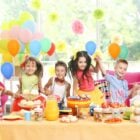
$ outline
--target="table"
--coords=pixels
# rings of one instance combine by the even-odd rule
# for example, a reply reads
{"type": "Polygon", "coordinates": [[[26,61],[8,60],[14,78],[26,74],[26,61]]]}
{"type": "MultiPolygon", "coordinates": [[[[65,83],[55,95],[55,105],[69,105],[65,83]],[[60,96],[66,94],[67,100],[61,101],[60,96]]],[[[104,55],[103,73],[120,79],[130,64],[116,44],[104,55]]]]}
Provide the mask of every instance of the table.
{"type": "Polygon", "coordinates": [[[74,123],[60,123],[58,119],[58,121],[48,121],[44,120],[39,122],[31,121],[29,122],[22,120],[18,121],[0,121],[0,140],[51,140],[139,140],[140,128],[140,124],[132,123],[133,122],[124,121],[121,123],[115,124],[97,123],[92,120],[78,120],[78,122],[74,123]]]}

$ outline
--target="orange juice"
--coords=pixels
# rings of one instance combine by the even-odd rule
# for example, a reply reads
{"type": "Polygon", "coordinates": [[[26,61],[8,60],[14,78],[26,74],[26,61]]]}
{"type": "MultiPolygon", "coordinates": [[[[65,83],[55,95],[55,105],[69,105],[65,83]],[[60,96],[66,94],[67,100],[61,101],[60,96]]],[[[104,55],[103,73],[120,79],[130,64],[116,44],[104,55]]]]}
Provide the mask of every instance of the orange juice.
{"type": "Polygon", "coordinates": [[[55,98],[51,97],[49,97],[46,102],[45,115],[46,120],[53,121],[57,120],[59,116],[59,111],[58,104],[55,98]]]}

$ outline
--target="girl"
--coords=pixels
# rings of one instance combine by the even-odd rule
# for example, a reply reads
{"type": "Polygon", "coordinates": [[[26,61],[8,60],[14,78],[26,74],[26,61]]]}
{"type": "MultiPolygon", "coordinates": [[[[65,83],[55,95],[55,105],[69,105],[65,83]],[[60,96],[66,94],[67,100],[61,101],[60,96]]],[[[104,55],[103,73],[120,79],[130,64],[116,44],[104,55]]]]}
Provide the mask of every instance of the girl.
{"type": "Polygon", "coordinates": [[[77,52],[75,57],[73,57],[69,63],[69,69],[73,77],[73,94],[75,95],[77,94],[81,96],[86,94],[90,96],[91,97],[91,101],[96,104],[101,105],[103,101],[103,96],[99,89],[97,88],[95,88],[94,85],[94,81],[92,77],[92,72],[96,72],[97,73],[99,69],[98,66],[98,61],[99,57],[95,58],[96,64],[96,66],[91,65],[91,59],[89,55],[88,55],[86,51],[81,51],[77,52]]]}
{"type": "Polygon", "coordinates": [[[50,94],[57,96],[57,98],[59,98],[58,104],[60,109],[62,109],[63,105],[64,105],[64,101],[65,97],[66,97],[70,96],[70,85],[65,79],[65,78],[67,71],[67,67],[65,63],[61,61],[58,61],[55,65],[55,72],[56,76],[55,77],[51,77],[48,81],[48,82],[45,86],[44,88],[46,95],[52,95],[50,94]]]}
{"type": "Polygon", "coordinates": [[[0,82],[0,104],[2,108],[3,113],[4,112],[4,108],[5,104],[8,99],[8,95],[11,96],[13,96],[13,93],[10,91],[6,90],[4,85],[2,85],[4,84],[0,82]]]}
{"type": "Polygon", "coordinates": [[[24,100],[24,97],[20,95],[22,94],[24,95],[26,94],[27,96],[32,93],[33,94],[37,97],[36,100],[42,100],[40,101],[45,102],[45,98],[41,96],[37,95],[42,92],[41,79],[43,75],[43,67],[41,63],[39,61],[32,57],[28,57],[25,61],[21,66],[23,71],[20,78],[19,79],[19,83],[20,83],[18,92],[15,94],[15,98],[16,98],[14,102],[13,101],[13,106],[12,111],[19,111],[21,109],[18,104],[19,104],[19,103],[23,98],[24,100]]]}

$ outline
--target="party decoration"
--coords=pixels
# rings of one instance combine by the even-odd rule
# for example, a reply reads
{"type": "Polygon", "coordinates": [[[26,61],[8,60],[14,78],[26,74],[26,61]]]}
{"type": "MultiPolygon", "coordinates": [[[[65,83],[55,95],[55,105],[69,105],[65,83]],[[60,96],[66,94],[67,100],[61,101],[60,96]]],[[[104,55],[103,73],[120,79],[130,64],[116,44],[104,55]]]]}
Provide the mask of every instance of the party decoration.
{"type": "Polygon", "coordinates": [[[87,52],[89,55],[93,55],[96,50],[96,44],[92,41],[88,41],[85,46],[85,48],[87,52]]]}
{"type": "Polygon", "coordinates": [[[103,54],[101,50],[99,49],[97,49],[93,55],[92,57],[94,58],[98,57],[102,58],[103,54]]]}
{"type": "Polygon", "coordinates": [[[10,25],[8,21],[7,22],[3,22],[1,26],[1,29],[4,30],[9,30],[10,29],[10,25]]]}
{"type": "Polygon", "coordinates": [[[3,52],[2,58],[4,63],[7,62],[11,62],[12,64],[13,60],[13,59],[10,53],[9,52],[5,52],[4,54],[3,52]]]}
{"type": "Polygon", "coordinates": [[[99,9],[96,9],[93,13],[94,18],[97,20],[99,20],[103,19],[104,15],[104,11],[102,9],[98,8],[99,9]]]}
{"type": "Polygon", "coordinates": [[[44,52],[48,52],[48,50],[49,50],[51,46],[51,41],[47,38],[43,38],[45,39],[41,40],[41,44],[42,48],[41,50],[44,52]]]}
{"type": "Polygon", "coordinates": [[[75,20],[72,24],[72,29],[75,34],[82,34],[84,31],[84,27],[81,21],[77,20],[75,20]]]}
{"type": "Polygon", "coordinates": [[[13,76],[14,68],[12,64],[8,62],[7,62],[3,64],[2,64],[1,68],[1,72],[3,76],[7,79],[9,79],[13,76]]]}
{"type": "Polygon", "coordinates": [[[124,59],[126,59],[128,55],[128,48],[127,47],[123,45],[123,46],[120,47],[121,49],[119,56],[119,58],[124,59]]]}
{"type": "Polygon", "coordinates": [[[111,43],[115,43],[119,45],[122,45],[123,41],[122,35],[120,34],[116,34],[112,36],[111,39],[111,43]]]}
{"type": "Polygon", "coordinates": [[[44,34],[40,32],[35,32],[32,37],[32,40],[42,40],[40,39],[44,38],[44,34]]]}
{"type": "Polygon", "coordinates": [[[41,49],[41,43],[39,41],[33,40],[35,41],[31,41],[29,45],[29,47],[31,55],[36,56],[40,53],[41,49]]]}
{"type": "Polygon", "coordinates": [[[109,45],[108,49],[109,53],[113,59],[116,59],[119,55],[121,50],[118,44],[114,43],[113,43],[109,45]]]}
{"type": "Polygon", "coordinates": [[[54,23],[55,22],[57,22],[59,17],[57,13],[58,12],[53,12],[49,14],[49,20],[54,23]]]}
{"type": "Polygon", "coordinates": [[[66,42],[62,41],[60,41],[56,43],[56,51],[59,52],[64,52],[66,49],[66,42]]]}
{"type": "Polygon", "coordinates": [[[0,52],[1,54],[6,53],[8,52],[7,43],[8,45],[8,40],[0,40],[0,52]]]}
{"type": "Polygon", "coordinates": [[[25,44],[21,42],[20,43],[20,51],[18,52],[23,53],[24,53],[25,49],[25,44]]]}
{"type": "Polygon", "coordinates": [[[36,26],[35,22],[28,20],[30,21],[25,21],[27,22],[23,23],[22,27],[31,31],[31,32],[35,32],[36,26]]]}
{"type": "Polygon", "coordinates": [[[40,10],[42,6],[41,0],[31,0],[30,6],[32,6],[30,7],[36,10],[40,10]]]}
{"type": "Polygon", "coordinates": [[[18,39],[20,31],[20,27],[18,26],[13,26],[11,30],[10,29],[10,34],[11,38],[16,39],[18,39]]]}
{"type": "Polygon", "coordinates": [[[27,11],[23,11],[23,13],[22,11],[19,17],[19,23],[20,25],[29,20],[34,21],[34,19],[32,15],[28,12],[27,11]]]}
{"type": "Polygon", "coordinates": [[[50,56],[55,52],[55,44],[53,43],[52,42],[50,50],[46,53],[50,56]]]}
{"type": "Polygon", "coordinates": [[[31,41],[30,40],[32,39],[32,33],[27,29],[21,29],[19,34],[19,38],[23,43],[27,43],[31,41]]]}
{"type": "Polygon", "coordinates": [[[48,73],[50,76],[54,76],[55,74],[55,70],[54,66],[49,66],[48,69],[48,73]]]}
{"type": "Polygon", "coordinates": [[[13,56],[16,56],[20,49],[20,45],[17,40],[10,40],[8,43],[8,47],[7,45],[9,53],[13,56]]]}

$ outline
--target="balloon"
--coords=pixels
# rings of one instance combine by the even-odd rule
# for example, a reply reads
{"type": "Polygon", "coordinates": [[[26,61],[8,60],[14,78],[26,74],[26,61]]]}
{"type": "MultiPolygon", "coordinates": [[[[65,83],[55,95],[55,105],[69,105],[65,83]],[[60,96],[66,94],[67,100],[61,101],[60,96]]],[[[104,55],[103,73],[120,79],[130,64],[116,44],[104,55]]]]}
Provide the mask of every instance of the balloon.
{"type": "Polygon", "coordinates": [[[93,55],[96,50],[96,44],[92,41],[88,41],[85,46],[86,50],[89,55],[93,55]]]}
{"type": "Polygon", "coordinates": [[[8,43],[8,49],[9,53],[13,56],[16,56],[20,49],[20,45],[17,40],[10,40],[8,43]]]}
{"type": "Polygon", "coordinates": [[[8,52],[4,52],[6,53],[3,53],[2,59],[3,57],[3,62],[11,62],[12,64],[13,60],[13,59],[10,53],[8,52]]]}
{"type": "Polygon", "coordinates": [[[101,20],[104,16],[104,11],[101,9],[99,8],[95,10],[93,14],[94,18],[97,20],[101,20]]]}
{"type": "Polygon", "coordinates": [[[128,55],[128,48],[125,46],[121,46],[120,49],[121,47],[120,55],[119,53],[119,58],[126,59],[128,55]]]}
{"type": "Polygon", "coordinates": [[[111,39],[111,43],[115,43],[119,45],[122,45],[123,41],[122,35],[120,34],[116,34],[112,36],[111,39]]]}
{"type": "Polygon", "coordinates": [[[30,40],[32,39],[32,33],[27,29],[21,29],[19,34],[19,38],[23,43],[27,43],[31,41],[30,40]]]}
{"type": "Polygon", "coordinates": [[[46,53],[50,56],[55,52],[55,44],[53,43],[52,42],[50,50],[46,53]]]}
{"type": "Polygon", "coordinates": [[[11,38],[18,39],[20,31],[20,27],[18,26],[13,26],[11,30],[10,29],[10,34],[11,38]]]}
{"type": "Polygon", "coordinates": [[[25,21],[27,22],[23,23],[22,27],[31,31],[31,32],[35,32],[36,28],[36,26],[35,22],[28,20],[30,21],[25,21]]]}
{"type": "Polygon", "coordinates": [[[110,44],[110,45],[108,49],[109,53],[113,59],[115,59],[119,56],[120,52],[121,51],[119,46],[117,45],[119,44],[114,43],[110,44]]]}
{"type": "Polygon", "coordinates": [[[8,22],[10,23],[9,24],[10,28],[15,27],[13,26],[18,26],[19,24],[17,20],[12,20],[8,22]]]}
{"type": "Polygon", "coordinates": [[[41,46],[42,46],[41,50],[44,52],[48,52],[49,48],[50,50],[51,45],[51,41],[47,38],[46,38],[42,40],[41,41],[41,46]]]}
{"type": "Polygon", "coordinates": [[[24,11],[20,14],[19,19],[19,23],[22,24],[28,20],[34,21],[34,19],[32,15],[30,15],[32,14],[26,11],[24,11]]]}
{"type": "Polygon", "coordinates": [[[1,54],[6,53],[8,52],[8,48],[7,47],[8,41],[6,40],[0,40],[0,53],[3,53],[1,54]]]}
{"type": "Polygon", "coordinates": [[[14,68],[12,64],[8,62],[7,62],[3,64],[2,63],[1,70],[1,71],[3,75],[6,79],[9,79],[13,76],[14,68]]]}
{"type": "Polygon", "coordinates": [[[3,22],[1,26],[1,29],[4,30],[9,30],[10,29],[10,25],[9,22],[3,22]]]}
{"type": "Polygon", "coordinates": [[[36,56],[40,53],[41,49],[41,43],[38,41],[35,40],[31,42],[29,46],[30,48],[29,47],[31,55],[36,56]]]}
{"type": "Polygon", "coordinates": [[[44,38],[44,37],[43,33],[39,32],[35,32],[32,37],[32,40],[39,40],[44,38]]]}
{"type": "Polygon", "coordinates": [[[84,30],[83,24],[80,22],[82,21],[76,20],[72,23],[72,29],[74,33],[78,34],[82,34],[84,30]]]}

